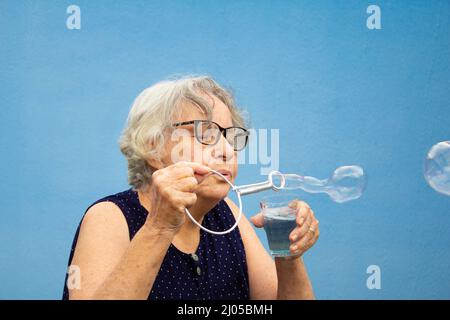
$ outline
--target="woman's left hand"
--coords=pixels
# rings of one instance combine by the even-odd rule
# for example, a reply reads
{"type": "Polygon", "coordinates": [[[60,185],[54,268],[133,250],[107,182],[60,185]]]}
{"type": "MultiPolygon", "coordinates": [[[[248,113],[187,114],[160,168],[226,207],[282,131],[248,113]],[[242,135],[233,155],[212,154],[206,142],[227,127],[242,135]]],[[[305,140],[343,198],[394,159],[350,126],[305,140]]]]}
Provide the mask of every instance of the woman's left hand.
{"type": "MultiPolygon", "coordinates": [[[[294,259],[301,256],[315,244],[319,237],[320,232],[319,229],[319,222],[315,217],[313,211],[305,201],[295,200],[288,206],[296,210],[296,227],[289,235],[290,243],[291,241],[290,248],[291,256],[286,257],[286,259],[294,259]]],[[[257,227],[262,227],[264,223],[264,218],[261,212],[251,218],[252,223],[257,227]]]]}
{"type": "Polygon", "coordinates": [[[319,229],[319,221],[315,217],[313,211],[307,203],[299,200],[294,200],[290,205],[290,207],[295,208],[297,211],[296,223],[297,225],[295,229],[290,233],[289,238],[291,242],[290,250],[293,255],[287,259],[295,258],[301,256],[309,249],[315,244],[319,237],[320,232],[319,229]]]}

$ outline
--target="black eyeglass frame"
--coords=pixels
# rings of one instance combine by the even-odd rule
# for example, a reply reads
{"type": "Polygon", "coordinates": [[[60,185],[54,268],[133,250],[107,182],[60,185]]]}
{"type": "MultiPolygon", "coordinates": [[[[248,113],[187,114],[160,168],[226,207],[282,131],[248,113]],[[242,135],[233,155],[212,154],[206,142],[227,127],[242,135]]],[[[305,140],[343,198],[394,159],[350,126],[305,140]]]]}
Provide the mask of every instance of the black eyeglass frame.
{"type": "Polygon", "coordinates": [[[229,144],[229,142],[226,138],[226,136],[227,130],[232,129],[240,129],[244,131],[243,135],[245,135],[245,142],[243,147],[237,150],[233,144],[232,146],[235,151],[241,151],[247,146],[250,133],[247,129],[241,127],[233,126],[225,128],[221,126],[217,123],[213,121],[209,120],[191,120],[189,121],[180,122],[172,124],[173,127],[176,127],[184,125],[194,124],[194,133],[196,138],[199,143],[206,145],[214,145],[218,143],[220,139],[220,135],[218,135],[215,142],[211,144],[206,143],[202,141],[201,140],[197,132],[199,123],[206,122],[215,124],[219,129],[221,134],[222,134],[229,144]]]}

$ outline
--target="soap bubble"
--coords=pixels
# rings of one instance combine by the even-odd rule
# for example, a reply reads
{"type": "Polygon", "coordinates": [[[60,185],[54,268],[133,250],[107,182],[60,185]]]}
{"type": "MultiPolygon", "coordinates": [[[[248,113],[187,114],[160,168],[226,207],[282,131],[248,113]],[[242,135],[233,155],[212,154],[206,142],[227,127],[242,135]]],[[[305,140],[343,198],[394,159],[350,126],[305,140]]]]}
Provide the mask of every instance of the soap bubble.
{"type": "Polygon", "coordinates": [[[298,175],[296,174],[281,174],[285,180],[285,184],[282,189],[290,190],[301,189],[306,192],[311,193],[327,193],[332,200],[338,203],[341,203],[360,198],[364,191],[367,183],[367,178],[362,167],[351,165],[353,166],[343,166],[336,169],[328,179],[318,179],[314,177],[298,175]]]}
{"type": "Polygon", "coordinates": [[[424,170],[424,177],[428,184],[436,191],[445,195],[450,196],[450,141],[444,141],[436,144],[431,148],[427,154],[425,161],[424,170]]]}

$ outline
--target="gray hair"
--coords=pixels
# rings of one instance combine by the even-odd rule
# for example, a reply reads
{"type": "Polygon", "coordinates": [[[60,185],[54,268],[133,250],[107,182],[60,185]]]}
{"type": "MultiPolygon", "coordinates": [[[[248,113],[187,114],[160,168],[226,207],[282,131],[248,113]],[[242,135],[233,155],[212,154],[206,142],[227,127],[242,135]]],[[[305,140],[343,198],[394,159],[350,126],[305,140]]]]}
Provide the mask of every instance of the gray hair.
{"type": "Polygon", "coordinates": [[[165,133],[170,129],[174,116],[181,112],[180,104],[189,103],[200,108],[210,120],[212,107],[208,101],[200,94],[213,95],[223,102],[229,109],[232,117],[233,125],[247,127],[247,121],[242,110],[238,109],[230,89],[224,89],[209,76],[186,76],[178,78],[165,80],[157,83],[141,92],[135,100],[130,110],[125,127],[119,139],[120,150],[126,157],[128,164],[128,181],[134,190],[143,190],[151,183],[151,175],[156,170],[148,164],[147,159],[160,160],[165,141],[165,133]]]}

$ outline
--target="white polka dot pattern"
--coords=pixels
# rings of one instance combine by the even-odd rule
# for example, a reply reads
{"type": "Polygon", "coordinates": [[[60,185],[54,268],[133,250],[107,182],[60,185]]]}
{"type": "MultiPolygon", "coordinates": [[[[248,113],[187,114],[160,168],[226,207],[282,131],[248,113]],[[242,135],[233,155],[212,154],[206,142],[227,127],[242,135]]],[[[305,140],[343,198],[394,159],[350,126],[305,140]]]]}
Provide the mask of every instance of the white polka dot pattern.
{"type": "MultiPolygon", "coordinates": [[[[225,235],[212,235],[200,229],[200,242],[195,253],[188,254],[180,251],[172,243],[167,252],[150,293],[149,299],[161,300],[172,299],[189,299],[208,300],[231,299],[249,299],[249,286],[245,251],[238,227],[230,233],[225,235]]],[[[102,201],[112,201],[121,209],[127,221],[131,240],[145,222],[148,212],[140,203],[136,192],[129,188],[128,190],[103,198],[95,202],[91,206],[102,201]]],[[[222,199],[203,219],[202,225],[212,230],[220,231],[231,227],[235,221],[234,217],[228,205],[222,199]]],[[[69,260],[69,266],[72,259],[79,231],[77,229],[69,260]]],[[[63,300],[68,298],[67,288],[65,285],[63,300]]]]}

